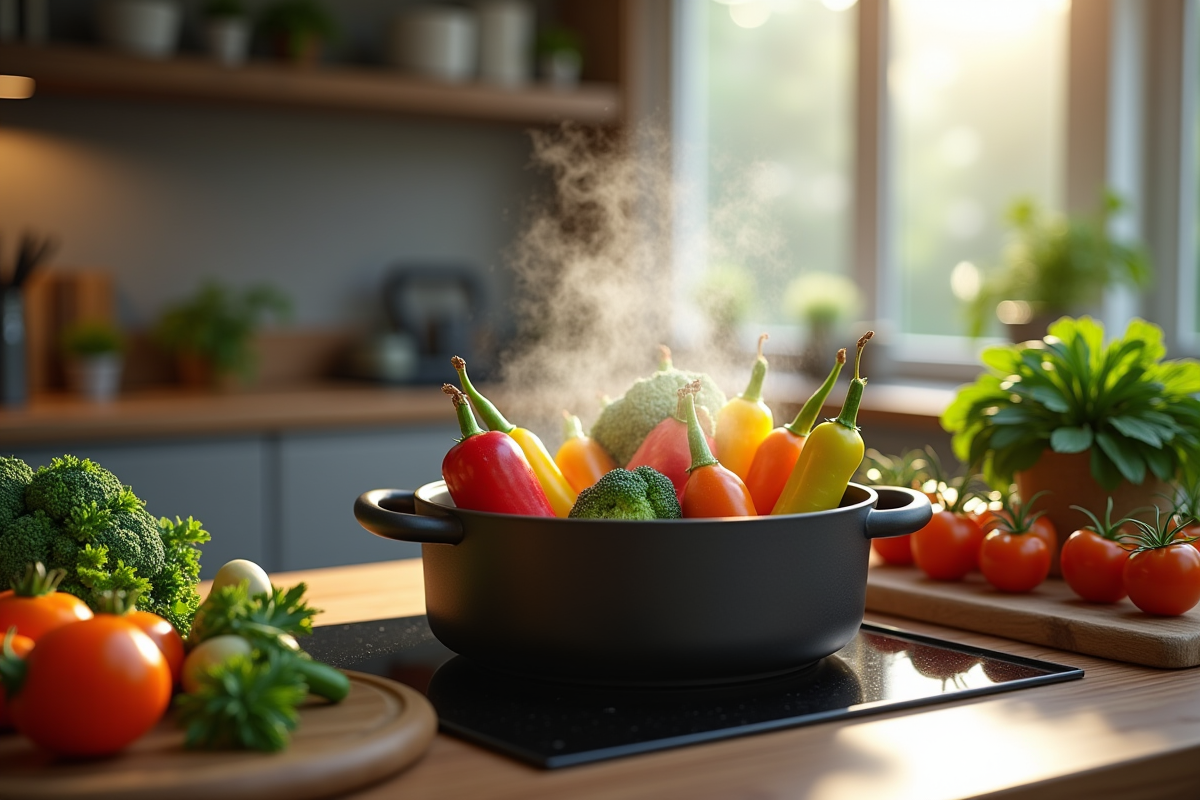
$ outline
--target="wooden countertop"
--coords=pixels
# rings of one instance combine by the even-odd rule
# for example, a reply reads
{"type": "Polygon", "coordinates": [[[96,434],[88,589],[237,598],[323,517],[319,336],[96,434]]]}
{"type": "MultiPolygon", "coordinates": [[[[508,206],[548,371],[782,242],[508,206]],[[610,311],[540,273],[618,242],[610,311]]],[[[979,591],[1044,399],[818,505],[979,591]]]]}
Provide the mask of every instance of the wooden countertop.
{"type": "MultiPolygon", "coordinates": [[[[388,781],[354,796],[364,798],[536,800],[540,798],[606,799],[827,798],[952,798],[1002,795],[1006,798],[1104,797],[1144,799],[1194,797],[1200,782],[1200,668],[1180,671],[1156,670],[870,613],[867,619],[963,643],[1083,667],[1085,679],[949,704],[763,734],[555,771],[541,771],[445,735],[437,736],[429,752],[416,765],[388,781]]],[[[418,560],[280,574],[272,577],[280,585],[306,580],[314,606],[326,609],[319,622],[327,624],[419,614],[424,612],[423,577],[418,560]]]]}
{"type": "MultiPolygon", "coordinates": [[[[0,447],[69,444],[80,442],[116,441],[282,432],[287,430],[437,423],[455,424],[453,409],[436,386],[387,387],[349,382],[317,384],[267,390],[215,393],[168,389],[126,393],[108,405],[96,405],[67,394],[37,396],[24,408],[0,408],[0,447]]],[[[859,418],[864,425],[885,425],[927,430],[941,430],[937,417],[954,396],[949,388],[880,384],[872,384],[864,399],[859,418]]],[[[813,388],[803,381],[782,379],[776,386],[778,416],[792,416],[813,388]]],[[[824,410],[825,416],[836,416],[838,408],[831,405],[824,410]]]]}

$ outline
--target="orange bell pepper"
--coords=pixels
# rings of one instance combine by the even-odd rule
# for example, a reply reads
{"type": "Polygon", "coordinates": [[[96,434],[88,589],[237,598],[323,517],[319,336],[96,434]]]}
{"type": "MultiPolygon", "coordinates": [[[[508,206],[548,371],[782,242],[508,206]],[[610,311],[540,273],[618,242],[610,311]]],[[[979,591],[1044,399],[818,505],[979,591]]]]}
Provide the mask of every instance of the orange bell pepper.
{"type": "Polygon", "coordinates": [[[593,485],[602,477],[617,466],[606,450],[597,442],[585,435],[579,418],[564,409],[564,441],[556,453],[554,460],[572,488],[578,493],[593,485]]]}
{"type": "Polygon", "coordinates": [[[693,384],[683,396],[688,422],[688,440],[692,455],[692,463],[681,503],[683,518],[711,518],[753,516],[757,514],[751,495],[739,477],[721,464],[712,454],[696,413],[694,396],[699,384],[693,384]]]}
{"type": "Polygon", "coordinates": [[[755,455],[761,444],[773,430],[773,414],[762,399],[762,388],[769,364],[763,354],[763,344],[769,337],[765,333],[759,336],[757,355],[747,388],[743,393],[729,400],[717,413],[715,438],[716,454],[722,464],[745,482],[748,478],[755,455]]]}

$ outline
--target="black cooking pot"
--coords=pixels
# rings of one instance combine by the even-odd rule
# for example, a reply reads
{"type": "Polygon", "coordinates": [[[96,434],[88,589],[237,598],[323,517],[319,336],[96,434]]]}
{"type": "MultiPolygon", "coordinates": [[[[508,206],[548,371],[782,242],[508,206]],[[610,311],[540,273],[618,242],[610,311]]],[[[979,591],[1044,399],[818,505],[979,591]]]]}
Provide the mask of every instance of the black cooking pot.
{"type": "Polygon", "coordinates": [[[422,544],[427,612],[431,631],[449,649],[494,668],[538,677],[585,682],[651,684],[713,683],[781,673],[808,665],[841,649],[855,635],[863,618],[870,539],[912,533],[931,519],[931,507],[926,495],[908,488],[849,486],[839,508],[825,512],[748,518],[628,521],[545,518],[488,513],[455,508],[443,481],[413,491],[382,489],[365,492],[355,503],[355,516],[364,529],[383,537],[422,544]]]}

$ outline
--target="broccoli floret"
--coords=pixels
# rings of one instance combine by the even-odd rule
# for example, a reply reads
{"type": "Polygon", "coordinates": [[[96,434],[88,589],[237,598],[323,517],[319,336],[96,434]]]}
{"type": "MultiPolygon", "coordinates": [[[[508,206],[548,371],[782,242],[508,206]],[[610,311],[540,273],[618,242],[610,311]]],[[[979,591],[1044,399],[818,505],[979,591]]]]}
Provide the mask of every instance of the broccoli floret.
{"type": "Polygon", "coordinates": [[[25,512],[25,493],[33,475],[33,470],[20,458],[0,456],[0,532],[3,532],[6,527],[25,512]]]}
{"type": "Polygon", "coordinates": [[[95,503],[98,507],[107,508],[121,497],[125,489],[115,475],[88,459],[82,459],[69,455],[58,458],[54,458],[49,465],[40,467],[33,476],[26,490],[25,501],[27,511],[42,510],[57,522],[65,522],[70,516],[73,509],[95,503]]]}
{"type": "Polygon", "coordinates": [[[23,575],[28,565],[39,561],[52,567],[54,544],[65,537],[62,529],[41,510],[18,517],[0,532],[0,590],[8,588],[13,579],[23,575]]]}
{"type": "Polygon", "coordinates": [[[679,401],[678,392],[680,388],[697,379],[701,380],[701,389],[696,398],[697,409],[702,406],[707,409],[710,423],[708,433],[712,436],[711,421],[726,402],[726,396],[708,375],[674,369],[669,366],[648,377],[636,381],[622,397],[605,406],[590,431],[590,435],[606,449],[618,464],[626,465],[650,431],[662,420],[675,413],[679,401]]]}
{"type": "Polygon", "coordinates": [[[677,519],[681,517],[681,509],[672,482],[666,476],[650,467],[642,466],[632,471],[618,468],[606,473],[597,483],[581,492],[569,514],[570,518],[640,520],[663,519],[677,519]]]}

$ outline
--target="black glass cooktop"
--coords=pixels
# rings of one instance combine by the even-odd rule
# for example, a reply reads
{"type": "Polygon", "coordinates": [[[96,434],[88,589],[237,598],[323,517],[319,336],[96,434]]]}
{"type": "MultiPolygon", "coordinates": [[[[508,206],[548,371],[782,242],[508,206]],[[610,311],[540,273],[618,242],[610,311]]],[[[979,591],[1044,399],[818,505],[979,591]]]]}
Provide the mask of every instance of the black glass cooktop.
{"type": "Polygon", "coordinates": [[[313,657],[336,666],[392,678],[424,692],[437,711],[441,730],[543,768],[556,768],[777,729],[935,703],[1081,678],[1082,669],[954,644],[865,622],[854,640],[837,653],[791,675],[709,688],[615,688],[569,685],[520,678],[486,669],[448,650],[434,638],[423,616],[319,627],[303,646],[313,657]]]}

